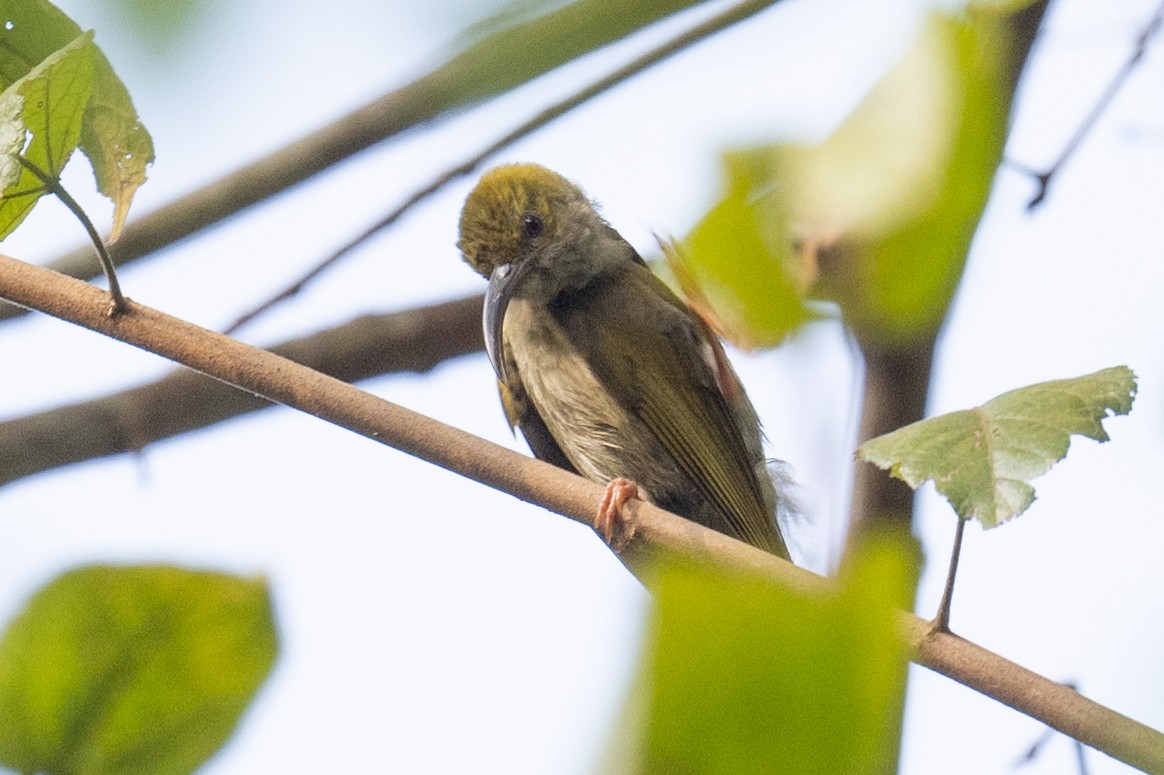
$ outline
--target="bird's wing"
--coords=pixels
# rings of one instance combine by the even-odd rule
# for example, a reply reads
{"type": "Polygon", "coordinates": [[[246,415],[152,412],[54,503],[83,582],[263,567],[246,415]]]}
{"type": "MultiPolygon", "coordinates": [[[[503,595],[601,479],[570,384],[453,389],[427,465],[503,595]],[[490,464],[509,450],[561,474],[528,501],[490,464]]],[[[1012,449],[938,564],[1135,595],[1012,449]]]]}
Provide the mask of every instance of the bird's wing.
{"type": "Polygon", "coordinates": [[[746,541],[786,557],[787,551],[766,504],[754,469],[758,461],[751,459],[732,408],[717,384],[713,333],[647,268],[629,264],[625,272],[597,281],[557,311],[558,320],[599,381],[653,433],[703,495],[746,541]]]}

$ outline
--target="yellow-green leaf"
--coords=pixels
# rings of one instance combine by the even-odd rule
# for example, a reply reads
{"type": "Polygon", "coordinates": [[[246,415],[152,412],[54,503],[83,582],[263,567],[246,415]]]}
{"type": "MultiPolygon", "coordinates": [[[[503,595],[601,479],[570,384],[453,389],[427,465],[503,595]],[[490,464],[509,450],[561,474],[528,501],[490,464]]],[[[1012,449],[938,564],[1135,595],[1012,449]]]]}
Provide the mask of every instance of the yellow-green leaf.
{"type": "Polygon", "coordinates": [[[264,581],[165,566],[120,567],[94,566],[68,571],[35,594],[0,639],[0,763],[16,771],[52,775],[184,775],[193,771],[223,744],[275,661],[277,646],[269,595],[264,581]]]}
{"type": "Polygon", "coordinates": [[[713,300],[731,293],[753,299],[740,314],[763,330],[782,318],[781,325],[793,325],[808,318],[789,293],[837,302],[848,323],[865,339],[891,344],[932,336],[943,320],[962,273],[969,245],[986,202],[1001,155],[1013,93],[1007,76],[1011,49],[1004,10],[965,9],[956,13],[935,12],[909,53],[875,85],[862,102],[823,143],[811,147],[771,144],[725,157],[732,186],[695,231],[690,274],[707,285],[703,293],[713,300]],[[748,256],[762,256],[764,260],[745,265],[748,256]],[[717,242],[723,246],[718,252],[708,247],[717,242]],[[739,254],[732,265],[727,253],[739,254]]]}
{"type": "Polygon", "coordinates": [[[1036,497],[1029,481],[1045,473],[1067,453],[1072,433],[1105,442],[1109,438],[1101,421],[1111,414],[1122,415],[1130,411],[1136,391],[1135,374],[1124,365],[1081,377],[1040,383],[1002,394],[979,407],[923,420],[867,442],[858,449],[858,457],[885,469],[914,488],[931,479],[940,494],[944,495],[962,519],[976,518],[988,529],[1024,512],[1036,497]]]}
{"type": "Polygon", "coordinates": [[[120,234],[136,191],[147,180],[147,168],[155,159],[152,138],[140,120],[127,90],[99,48],[96,52],[93,87],[81,132],[80,146],[92,165],[98,189],[114,203],[114,212],[109,241],[115,241],[120,234]]]}
{"type": "Polygon", "coordinates": [[[637,764],[626,769],[646,773],[699,773],[703,775],[785,773],[844,774],[891,771],[897,716],[901,708],[907,652],[897,628],[894,607],[910,604],[916,580],[916,556],[909,548],[879,538],[863,545],[840,576],[841,589],[835,596],[817,597],[789,591],[760,578],[722,575],[703,568],[680,566],[663,569],[656,590],[656,608],[643,681],[648,697],[646,732],[637,764]]]}
{"type": "MultiPolygon", "coordinates": [[[[22,99],[22,117],[25,129],[32,134],[23,154],[25,158],[50,177],[57,178],[77,146],[86,105],[91,93],[95,49],[91,33],[83,33],[67,45],[52,53],[21,78],[7,87],[4,94],[19,94],[22,99]]],[[[21,223],[45,191],[41,179],[28,169],[22,169],[20,177],[3,190],[3,198],[0,202],[0,239],[6,236],[21,223]]]]}
{"type": "Polygon", "coordinates": [[[1005,137],[1011,95],[1005,71],[1010,50],[1002,17],[996,14],[966,11],[958,15],[935,12],[907,56],[877,84],[853,114],[819,147],[786,150],[778,164],[788,187],[793,218],[810,240],[834,246],[834,254],[819,264],[819,293],[839,303],[849,323],[864,336],[890,342],[932,335],[942,321],[962,273],[969,245],[989,194],[1005,137]]]}
{"type": "Polygon", "coordinates": [[[728,174],[728,193],[704,217],[679,247],[664,247],[670,269],[688,302],[712,324],[720,335],[737,346],[749,349],[779,344],[789,334],[813,316],[802,301],[802,295],[790,270],[792,265],[791,242],[782,213],[772,212],[777,203],[755,201],[756,175],[751,154],[738,152],[725,155],[725,164],[728,174]]]}
{"type": "MultiPolygon", "coordinates": [[[[84,90],[70,95],[74,99],[84,98],[79,146],[92,163],[98,189],[115,203],[112,238],[116,239],[136,190],[145,181],[147,168],[154,158],[152,140],[138,118],[128,93],[102,52],[92,41],[92,33],[85,33],[70,19],[45,0],[0,0],[0,15],[5,23],[0,28],[0,87],[8,88],[25,78],[36,68],[74,43],[83,35],[87,36],[92,73],[84,90]]],[[[73,148],[54,154],[54,173],[60,170],[73,148]]],[[[22,218],[6,218],[10,232],[22,218]]],[[[62,95],[54,89],[54,99],[62,99],[62,95]]]]}

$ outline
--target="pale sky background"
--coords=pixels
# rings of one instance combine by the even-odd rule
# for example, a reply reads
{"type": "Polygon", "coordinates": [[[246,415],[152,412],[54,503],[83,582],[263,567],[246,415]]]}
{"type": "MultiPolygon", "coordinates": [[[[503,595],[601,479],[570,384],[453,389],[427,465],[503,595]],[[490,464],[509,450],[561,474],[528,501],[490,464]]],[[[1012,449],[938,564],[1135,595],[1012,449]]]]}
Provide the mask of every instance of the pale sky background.
{"type": "MultiPolygon", "coordinates": [[[[202,770],[209,775],[264,772],[591,773],[635,670],[649,598],[591,531],[304,415],[278,408],[121,457],[43,475],[0,490],[0,623],[9,620],[32,590],[79,562],[165,561],[267,576],[273,586],[283,646],[278,665],[229,745],[202,770]]],[[[1076,440],[1069,458],[1036,483],[1039,499],[1025,516],[989,534],[969,526],[952,622],[959,633],[1054,680],[1072,680],[1097,700],[1156,728],[1164,728],[1164,572],[1159,479],[1164,466],[1164,389],[1161,218],[1164,213],[1164,45],[1159,40],[1033,216],[1023,212],[1033,184],[1015,172],[1000,175],[936,362],[931,414],[972,406],[1014,387],[1127,363],[1141,378],[1132,416],[1108,421],[1112,444],[1076,440]]],[[[791,0],[611,92],[508,151],[496,161],[537,160],[579,182],[632,244],[650,253],[654,232],[684,234],[718,193],[717,151],[730,145],[776,138],[821,139],[910,44],[927,3],[791,0]]],[[[143,50],[106,1],[61,0],[60,6],[96,37],[128,86],[158,148],[158,159],[135,207],[140,214],[316,128],[440,61],[461,26],[489,12],[487,4],[330,2],[324,18],[315,4],[255,0],[215,3],[164,55],[143,50]]],[[[713,2],[476,110],[371,151],[277,200],[120,274],[127,293],[141,302],[214,329],[226,324],[456,161],[557,98],[724,5],[713,2]]],[[[859,376],[838,325],[816,324],[776,352],[734,357],[778,456],[792,462],[806,491],[810,523],[803,538],[826,561],[844,523],[859,376]]],[[[401,309],[483,290],[454,249],[458,208],[473,181],[465,180],[428,202],[290,304],[241,333],[248,342],[273,343],[366,313],[401,309]]],[[[1023,87],[1008,157],[1040,168],[1052,160],[1126,56],[1157,2],[1059,0],[1023,87]]],[[[14,416],[145,382],[170,370],[162,360],[60,322],[34,317],[0,328],[0,416],[14,416]]],[[[1004,773],[1043,730],[1036,722],[922,668],[912,670],[902,773],[1004,773]]],[[[486,359],[479,355],[454,361],[425,376],[375,379],[365,389],[523,452],[505,427],[486,359]]],[[[81,231],[56,203],[45,202],[2,250],[38,263],[80,243],[81,231]]],[[[955,524],[948,506],[926,488],[918,525],[930,561],[920,589],[919,612],[933,613],[955,524]]],[[[75,160],[65,180],[96,216],[107,217],[82,160],[75,160]]],[[[1074,754],[1061,737],[1025,773],[1069,773],[1074,754]]],[[[1127,772],[1128,768],[1089,750],[1090,773],[1127,772]]]]}

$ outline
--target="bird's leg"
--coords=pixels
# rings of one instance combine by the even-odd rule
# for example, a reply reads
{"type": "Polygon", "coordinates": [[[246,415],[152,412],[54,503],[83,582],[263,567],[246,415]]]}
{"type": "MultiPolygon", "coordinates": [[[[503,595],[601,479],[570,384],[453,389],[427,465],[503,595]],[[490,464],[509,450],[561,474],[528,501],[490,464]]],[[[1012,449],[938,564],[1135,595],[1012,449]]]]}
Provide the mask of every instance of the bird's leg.
{"type": "Polygon", "coordinates": [[[632,480],[622,477],[618,477],[608,483],[599,504],[595,524],[596,530],[603,535],[607,543],[618,553],[634,536],[635,528],[634,521],[625,513],[624,508],[627,502],[632,499],[646,500],[638,485],[632,480]]]}

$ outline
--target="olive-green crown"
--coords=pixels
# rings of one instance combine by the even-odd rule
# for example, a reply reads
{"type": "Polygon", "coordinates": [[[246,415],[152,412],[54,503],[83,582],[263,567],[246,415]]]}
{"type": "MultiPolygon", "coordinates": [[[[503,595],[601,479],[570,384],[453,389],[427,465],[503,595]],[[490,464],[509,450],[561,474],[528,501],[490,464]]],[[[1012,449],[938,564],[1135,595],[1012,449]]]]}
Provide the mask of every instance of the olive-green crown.
{"type": "Polygon", "coordinates": [[[579,188],[557,173],[534,163],[520,163],[500,166],[487,171],[467,198],[460,217],[458,246],[464,258],[478,273],[488,277],[496,266],[515,261],[520,255],[524,238],[523,219],[532,214],[541,219],[543,236],[551,239],[559,227],[559,215],[567,205],[580,202],[589,204],[579,188]]]}

